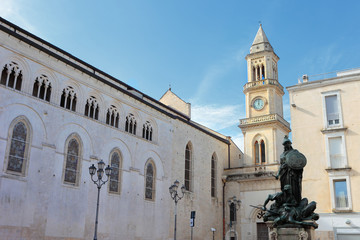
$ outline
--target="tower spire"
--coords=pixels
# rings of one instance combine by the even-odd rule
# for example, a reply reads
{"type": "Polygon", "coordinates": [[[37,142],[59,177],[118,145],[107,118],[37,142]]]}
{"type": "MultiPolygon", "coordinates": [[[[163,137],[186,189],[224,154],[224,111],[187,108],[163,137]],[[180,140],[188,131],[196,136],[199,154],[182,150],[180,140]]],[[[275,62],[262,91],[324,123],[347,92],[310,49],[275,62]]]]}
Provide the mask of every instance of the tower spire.
{"type": "Polygon", "coordinates": [[[261,21],[259,24],[259,28],[256,35],[254,40],[250,49],[250,53],[254,53],[264,51],[273,51],[273,49],[262,27],[261,21]]]}

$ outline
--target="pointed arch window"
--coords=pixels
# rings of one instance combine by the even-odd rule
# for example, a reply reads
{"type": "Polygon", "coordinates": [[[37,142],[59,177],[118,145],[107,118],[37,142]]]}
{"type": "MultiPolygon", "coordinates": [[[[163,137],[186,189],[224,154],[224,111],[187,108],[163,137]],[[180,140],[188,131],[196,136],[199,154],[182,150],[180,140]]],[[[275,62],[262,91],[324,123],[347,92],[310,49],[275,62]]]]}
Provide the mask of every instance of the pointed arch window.
{"type": "Polygon", "coordinates": [[[125,131],[130,133],[136,135],[136,131],[137,123],[135,118],[133,114],[130,113],[126,118],[125,123],[125,131]]]}
{"type": "Polygon", "coordinates": [[[216,197],[216,172],[217,174],[216,167],[217,163],[215,154],[213,154],[211,160],[211,195],[212,197],[216,197]]]}
{"type": "Polygon", "coordinates": [[[110,154],[110,164],[112,168],[111,175],[110,174],[109,192],[112,193],[120,193],[121,179],[121,170],[122,164],[121,155],[119,151],[117,149],[110,154]]]}
{"type": "Polygon", "coordinates": [[[257,66],[256,68],[257,72],[256,70],[257,80],[258,80],[262,79],[260,77],[260,66],[257,66]]]}
{"type": "Polygon", "coordinates": [[[259,154],[260,154],[259,144],[257,140],[254,144],[254,151],[255,155],[254,153],[255,159],[255,164],[259,164],[260,162],[260,158],[259,154]]]}
{"type": "Polygon", "coordinates": [[[153,162],[152,161],[148,161],[147,165],[146,163],[145,174],[145,199],[150,200],[154,200],[155,198],[155,181],[156,175],[155,166],[153,162]]]}
{"type": "Polygon", "coordinates": [[[4,85],[10,88],[13,88],[20,91],[21,89],[22,81],[23,77],[22,72],[17,63],[13,62],[10,63],[5,65],[2,71],[1,75],[0,84],[4,85]]]}
{"type": "Polygon", "coordinates": [[[47,76],[46,75],[42,75],[38,77],[35,80],[33,87],[33,94],[31,94],[35,97],[37,97],[46,101],[50,102],[51,92],[52,89],[51,84],[47,76]]]}
{"type": "Polygon", "coordinates": [[[20,174],[24,176],[27,164],[27,158],[28,158],[30,134],[29,128],[26,123],[23,119],[16,121],[12,128],[10,127],[11,131],[9,152],[8,153],[7,171],[11,173],[15,173],[20,174]]]}
{"type": "Polygon", "coordinates": [[[150,122],[148,121],[147,120],[143,126],[143,128],[142,137],[147,140],[152,141],[153,128],[152,127],[150,122]]]}
{"type": "Polygon", "coordinates": [[[79,141],[77,137],[73,136],[68,141],[66,145],[66,157],[65,161],[64,178],[64,183],[73,185],[77,185],[78,184],[79,176],[80,156],[80,146],[79,141]]]}
{"type": "Polygon", "coordinates": [[[74,87],[69,86],[65,88],[64,89],[61,96],[60,105],[62,107],[68,109],[72,111],[76,111],[77,97],[77,96],[73,88],[74,87]]]}
{"type": "Polygon", "coordinates": [[[254,156],[255,164],[257,165],[266,163],[266,149],[264,140],[260,140],[260,143],[259,141],[255,141],[254,146],[254,156]]]}
{"type": "Polygon", "coordinates": [[[185,186],[186,190],[191,191],[192,191],[192,152],[191,147],[189,142],[186,146],[185,153],[185,178],[184,176],[185,182],[185,186]]]}
{"type": "Polygon", "coordinates": [[[111,105],[107,112],[106,119],[106,124],[110,125],[117,128],[119,127],[119,122],[120,116],[117,109],[114,105],[111,105]]]}
{"type": "Polygon", "coordinates": [[[266,157],[265,159],[266,154],[264,153],[266,153],[265,148],[265,144],[264,140],[261,140],[260,146],[261,158],[261,163],[265,163],[266,161],[266,157]]]}
{"type": "Polygon", "coordinates": [[[257,80],[256,77],[256,69],[254,66],[252,69],[252,81],[256,81],[257,80]]]}
{"type": "Polygon", "coordinates": [[[84,111],[85,116],[98,120],[99,107],[98,104],[97,100],[94,96],[90,96],[90,97],[87,101],[85,107],[85,113],[84,111]]]}

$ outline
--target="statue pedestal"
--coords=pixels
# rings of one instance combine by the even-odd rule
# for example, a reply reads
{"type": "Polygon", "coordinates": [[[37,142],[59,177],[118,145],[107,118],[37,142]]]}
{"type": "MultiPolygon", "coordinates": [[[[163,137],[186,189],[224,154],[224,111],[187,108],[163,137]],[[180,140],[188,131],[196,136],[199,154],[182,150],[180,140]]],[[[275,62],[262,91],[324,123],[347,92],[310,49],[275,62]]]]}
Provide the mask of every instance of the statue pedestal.
{"type": "Polygon", "coordinates": [[[269,239],[272,240],[315,240],[315,232],[314,227],[308,226],[291,226],[277,227],[273,228],[272,226],[272,222],[267,222],[267,226],[269,227],[269,239]]]}

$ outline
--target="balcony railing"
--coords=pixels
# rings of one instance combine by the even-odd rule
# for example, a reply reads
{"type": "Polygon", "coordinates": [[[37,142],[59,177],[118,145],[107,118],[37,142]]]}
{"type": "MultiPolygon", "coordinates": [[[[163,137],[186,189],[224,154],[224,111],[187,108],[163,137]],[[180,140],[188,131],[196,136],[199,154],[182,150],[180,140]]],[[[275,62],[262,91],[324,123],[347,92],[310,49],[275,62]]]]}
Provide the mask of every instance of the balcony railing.
{"type": "Polygon", "coordinates": [[[332,78],[345,76],[355,74],[359,74],[360,72],[360,68],[351,68],[353,69],[348,69],[344,70],[331,72],[318,74],[314,75],[310,75],[304,74],[303,76],[298,78],[298,82],[299,84],[304,82],[322,80],[332,78]]]}
{"type": "Polygon", "coordinates": [[[262,79],[264,80],[260,80],[246,83],[243,88],[244,91],[249,88],[262,86],[269,85],[274,85],[278,87],[283,91],[283,87],[277,80],[269,79],[262,79]]]}
{"type": "Polygon", "coordinates": [[[240,119],[240,126],[250,125],[252,124],[268,122],[278,121],[285,125],[286,127],[290,128],[290,124],[280,116],[277,114],[272,114],[268,115],[256,117],[243,119],[240,119]]]}

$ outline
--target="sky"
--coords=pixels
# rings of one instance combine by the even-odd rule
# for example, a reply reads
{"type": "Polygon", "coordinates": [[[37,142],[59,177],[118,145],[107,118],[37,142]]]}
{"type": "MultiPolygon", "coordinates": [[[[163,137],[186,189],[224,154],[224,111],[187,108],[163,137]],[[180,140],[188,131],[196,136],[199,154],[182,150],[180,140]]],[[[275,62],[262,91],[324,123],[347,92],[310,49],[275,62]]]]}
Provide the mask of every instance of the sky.
{"type": "MultiPolygon", "coordinates": [[[[295,85],[303,74],[309,75],[311,80],[313,75],[360,67],[360,31],[358,27],[360,20],[360,1],[354,0],[337,1],[329,0],[324,1],[262,0],[253,1],[247,0],[109,0],[98,1],[85,0],[1,0],[0,9],[0,16],[60,48],[158,100],[171,87],[172,91],[185,101],[192,104],[192,120],[232,138],[239,147],[243,150],[243,135],[238,127],[239,119],[245,118],[245,96],[242,91],[244,85],[247,81],[246,56],[256,35],[260,22],[275,52],[280,58],[278,65],[279,82],[285,87],[295,85]]],[[[288,94],[287,90],[283,98],[284,106],[284,118],[291,123],[288,94]]]]}

